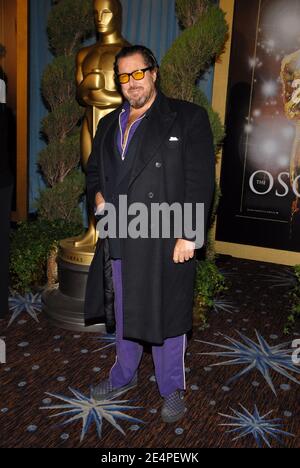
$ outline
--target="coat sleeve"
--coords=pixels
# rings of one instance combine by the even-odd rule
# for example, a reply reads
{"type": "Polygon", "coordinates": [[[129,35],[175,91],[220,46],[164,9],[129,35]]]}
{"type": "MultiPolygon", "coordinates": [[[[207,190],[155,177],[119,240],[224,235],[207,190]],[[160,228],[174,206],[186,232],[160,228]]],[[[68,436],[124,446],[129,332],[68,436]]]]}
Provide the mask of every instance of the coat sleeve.
{"type": "MultiPolygon", "coordinates": [[[[184,150],[185,191],[184,202],[192,204],[192,224],[193,230],[198,229],[196,225],[196,203],[204,203],[204,240],[205,242],[208,226],[209,216],[215,189],[215,156],[212,132],[207,112],[204,108],[199,107],[190,123],[188,124],[188,128],[186,136],[186,142],[184,150]]],[[[189,237],[182,236],[186,239],[195,241],[197,236],[189,237]]]]}
{"type": "Polygon", "coordinates": [[[87,163],[86,176],[86,182],[87,200],[89,211],[94,212],[95,204],[95,196],[97,192],[102,192],[101,182],[100,175],[101,177],[100,168],[100,162],[101,140],[101,136],[103,129],[100,121],[93,141],[92,150],[87,163]]]}

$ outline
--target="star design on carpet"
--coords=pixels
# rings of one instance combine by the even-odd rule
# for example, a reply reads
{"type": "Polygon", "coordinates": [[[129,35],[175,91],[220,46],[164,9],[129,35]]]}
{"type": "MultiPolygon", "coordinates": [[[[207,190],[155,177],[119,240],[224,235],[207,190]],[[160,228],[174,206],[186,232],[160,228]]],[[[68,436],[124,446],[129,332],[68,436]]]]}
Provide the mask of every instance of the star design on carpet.
{"type": "Polygon", "coordinates": [[[129,406],[125,404],[130,400],[117,401],[113,400],[123,394],[126,390],[121,391],[109,400],[97,401],[86,396],[77,390],[69,388],[70,392],[74,395],[75,398],[65,396],[46,392],[46,394],[54,398],[56,398],[64,402],[65,404],[42,407],[39,409],[43,409],[54,410],[52,409],[65,410],[50,416],[51,418],[55,417],[68,415],[72,417],[63,422],[62,426],[82,419],[82,429],[80,438],[80,442],[82,442],[92,423],[95,423],[99,440],[102,434],[103,419],[107,420],[111,425],[117,429],[125,436],[125,433],[121,426],[117,423],[117,418],[133,422],[140,423],[144,423],[142,420],[123,413],[123,411],[137,409],[141,409],[142,407],[129,406]]]}
{"type": "Polygon", "coordinates": [[[241,439],[249,435],[253,436],[259,448],[262,448],[263,442],[271,449],[271,445],[269,439],[270,438],[274,439],[281,444],[284,445],[279,436],[284,436],[295,437],[294,435],[281,429],[282,427],[282,419],[266,419],[273,411],[271,411],[266,414],[261,416],[256,405],[252,415],[242,404],[238,405],[242,408],[243,412],[238,411],[230,408],[234,415],[228,415],[219,413],[220,416],[230,419],[231,423],[224,423],[219,426],[225,426],[232,427],[234,428],[225,432],[228,433],[241,433],[232,440],[235,441],[241,439]]]}
{"type": "Polygon", "coordinates": [[[222,312],[226,312],[231,314],[236,311],[236,307],[234,306],[232,302],[224,298],[220,297],[221,298],[213,298],[212,303],[212,310],[217,313],[222,312]]]}
{"type": "Polygon", "coordinates": [[[291,288],[295,287],[295,286],[297,282],[297,278],[294,271],[292,270],[285,269],[285,270],[277,272],[272,272],[271,274],[265,275],[263,274],[259,276],[263,277],[265,282],[270,283],[270,289],[274,288],[275,287],[284,287],[291,288]]]}
{"type": "Polygon", "coordinates": [[[101,351],[107,348],[112,347],[116,345],[116,335],[114,334],[104,334],[97,337],[96,336],[96,341],[100,342],[101,343],[109,343],[104,346],[93,351],[94,353],[100,351],[101,351]]]}
{"type": "Polygon", "coordinates": [[[289,343],[285,343],[274,346],[270,346],[262,336],[255,330],[258,341],[257,343],[247,337],[238,331],[237,332],[243,341],[239,341],[226,335],[221,334],[229,344],[229,345],[207,342],[200,340],[194,340],[206,344],[219,348],[225,351],[218,351],[207,353],[196,353],[202,355],[207,355],[221,357],[232,358],[234,359],[214,364],[210,367],[224,365],[228,366],[233,365],[248,365],[242,370],[226,382],[228,386],[229,384],[256,368],[263,376],[276,396],[277,395],[270,373],[270,369],[278,373],[297,384],[300,384],[300,381],[290,374],[288,371],[300,374],[300,369],[293,364],[292,357],[293,349],[284,349],[289,343]]]}
{"type": "Polygon", "coordinates": [[[23,296],[16,292],[13,292],[11,297],[9,299],[9,308],[12,313],[8,326],[9,327],[13,322],[23,311],[30,315],[38,324],[39,322],[37,315],[37,312],[41,312],[42,308],[41,295],[40,293],[35,294],[31,293],[27,293],[23,296]]]}

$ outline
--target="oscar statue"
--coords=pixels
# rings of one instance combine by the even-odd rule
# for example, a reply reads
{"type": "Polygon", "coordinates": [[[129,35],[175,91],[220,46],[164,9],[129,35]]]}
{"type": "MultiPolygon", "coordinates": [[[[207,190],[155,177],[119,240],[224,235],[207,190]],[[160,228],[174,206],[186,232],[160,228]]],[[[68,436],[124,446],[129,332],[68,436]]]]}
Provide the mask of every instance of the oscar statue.
{"type": "MultiPolygon", "coordinates": [[[[122,102],[122,97],[116,89],[113,68],[115,57],[122,47],[130,44],[121,37],[121,8],[119,1],[109,0],[94,0],[94,5],[95,23],[100,38],[99,42],[92,46],[81,49],[77,56],[77,70],[76,77],[78,89],[78,99],[86,108],[85,116],[82,127],[81,140],[81,150],[83,166],[85,167],[92,148],[92,142],[100,119],[118,107],[122,102]]],[[[84,238],[76,242],[74,246],[90,245],[94,246],[96,241],[96,233],[94,225],[94,220],[90,218],[89,228],[87,233],[84,238]]]]}
{"type": "MultiPolygon", "coordinates": [[[[125,46],[130,44],[122,36],[121,32],[122,16],[122,8],[119,0],[93,0],[95,26],[98,34],[98,41],[93,45],[80,49],[76,58],[76,68],[77,100],[86,108],[81,129],[81,149],[82,163],[84,171],[91,151],[93,139],[100,119],[117,108],[122,102],[122,98],[116,87],[113,68],[116,54],[125,46]]],[[[84,328],[83,305],[88,271],[94,254],[97,237],[94,215],[90,215],[88,230],[82,237],[66,239],[60,242],[58,261],[58,275],[59,285],[58,289],[46,292],[43,297],[44,308],[48,317],[54,324],[67,329],[82,331],[96,331],[103,330],[103,325],[94,325],[90,327],[84,328]]]]}

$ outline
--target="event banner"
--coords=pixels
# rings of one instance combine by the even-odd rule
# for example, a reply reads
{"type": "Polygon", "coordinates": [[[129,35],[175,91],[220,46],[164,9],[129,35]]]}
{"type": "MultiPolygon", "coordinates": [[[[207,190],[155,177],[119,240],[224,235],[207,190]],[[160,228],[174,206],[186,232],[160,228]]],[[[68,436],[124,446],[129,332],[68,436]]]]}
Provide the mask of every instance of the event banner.
{"type": "Polygon", "coordinates": [[[226,121],[226,135],[223,151],[221,175],[221,187],[222,195],[218,214],[217,233],[217,241],[230,242],[300,252],[300,55],[300,0],[236,0],[235,4],[227,99],[226,121]]]}

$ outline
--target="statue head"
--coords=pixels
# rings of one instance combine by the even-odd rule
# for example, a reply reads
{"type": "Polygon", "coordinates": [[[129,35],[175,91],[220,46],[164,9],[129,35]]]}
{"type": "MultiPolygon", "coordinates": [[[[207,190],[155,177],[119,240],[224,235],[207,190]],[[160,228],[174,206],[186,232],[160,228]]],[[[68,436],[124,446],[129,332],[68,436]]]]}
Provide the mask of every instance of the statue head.
{"type": "Polygon", "coordinates": [[[121,33],[122,17],[122,8],[121,4],[119,0],[93,0],[94,14],[94,18],[97,31],[99,33],[102,35],[108,35],[114,32],[118,32],[121,33]]]}

